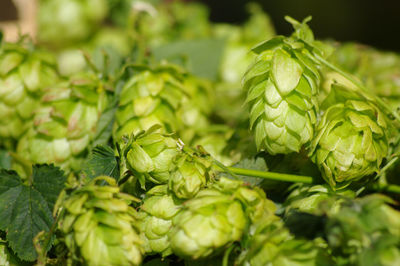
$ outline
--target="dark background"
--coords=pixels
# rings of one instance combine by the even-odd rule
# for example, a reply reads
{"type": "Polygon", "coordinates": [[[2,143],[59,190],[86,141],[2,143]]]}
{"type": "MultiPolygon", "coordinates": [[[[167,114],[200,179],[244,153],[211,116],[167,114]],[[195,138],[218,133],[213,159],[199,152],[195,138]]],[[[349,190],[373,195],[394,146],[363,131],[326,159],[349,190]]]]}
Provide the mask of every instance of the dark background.
{"type": "MultiPolygon", "coordinates": [[[[252,2],[257,2],[261,4],[263,8],[271,17],[278,33],[286,35],[291,33],[292,29],[290,25],[284,21],[283,16],[289,15],[300,21],[310,14],[313,18],[310,24],[317,37],[321,39],[330,38],[340,41],[356,41],[374,46],[381,49],[388,50],[394,50],[400,52],[400,0],[307,0],[255,0],[252,2]]],[[[211,11],[211,19],[216,22],[224,22],[239,23],[244,21],[247,16],[245,5],[251,1],[245,0],[197,0],[208,5],[211,11]]],[[[10,0],[0,0],[0,21],[8,20],[16,18],[16,9],[12,5],[10,0]]]]}
{"type": "MultiPolygon", "coordinates": [[[[400,52],[400,0],[301,0],[254,0],[262,5],[263,9],[270,15],[275,26],[278,34],[286,35],[291,33],[292,29],[290,25],[282,18],[287,14],[300,21],[311,14],[313,20],[309,23],[317,38],[321,39],[330,38],[340,41],[356,41],[374,46],[381,49],[388,50],[394,50],[400,52]]],[[[245,4],[251,1],[243,0],[201,0],[211,8],[211,20],[221,22],[234,22],[238,23],[246,19],[246,15],[245,4]]]]}

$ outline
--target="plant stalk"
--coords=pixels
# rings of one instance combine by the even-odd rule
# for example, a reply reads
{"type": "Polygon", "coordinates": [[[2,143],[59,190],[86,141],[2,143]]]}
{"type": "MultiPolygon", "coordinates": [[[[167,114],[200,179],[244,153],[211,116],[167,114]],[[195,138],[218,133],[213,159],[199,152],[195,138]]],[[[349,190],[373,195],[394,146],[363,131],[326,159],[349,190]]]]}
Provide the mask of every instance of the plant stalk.
{"type": "MultiPolygon", "coordinates": [[[[232,167],[227,167],[228,170],[233,173],[238,175],[254,177],[262,178],[270,180],[285,182],[293,182],[298,183],[313,184],[313,178],[309,176],[305,176],[288,174],[272,172],[267,172],[255,170],[247,169],[232,167]]],[[[392,193],[400,194],[400,185],[389,185],[375,184],[371,186],[373,190],[392,193]]]]}

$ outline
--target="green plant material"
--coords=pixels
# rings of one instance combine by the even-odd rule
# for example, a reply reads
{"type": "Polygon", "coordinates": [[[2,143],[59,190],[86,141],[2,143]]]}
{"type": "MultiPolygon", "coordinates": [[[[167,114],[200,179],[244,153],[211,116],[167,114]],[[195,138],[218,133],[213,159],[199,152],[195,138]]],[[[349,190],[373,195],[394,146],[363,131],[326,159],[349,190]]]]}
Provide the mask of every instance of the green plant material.
{"type": "Polygon", "coordinates": [[[233,133],[232,129],[226,126],[222,125],[212,125],[203,131],[199,131],[197,138],[194,139],[191,146],[196,147],[200,146],[214,158],[225,165],[232,165],[238,158],[239,154],[227,150],[228,142],[233,133]]]}
{"type": "Polygon", "coordinates": [[[217,24],[213,26],[213,35],[226,40],[226,44],[220,68],[220,78],[222,81],[230,84],[230,89],[240,88],[240,82],[247,68],[253,61],[256,57],[248,51],[254,46],[264,40],[267,40],[275,36],[275,31],[269,17],[257,3],[250,3],[245,7],[250,15],[249,19],[241,27],[230,24],[217,24]]]}
{"type": "Polygon", "coordinates": [[[256,61],[249,69],[244,77],[244,88],[248,93],[246,102],[250,104],[250,126],[255,132],[255,138],[258,149],[264,149],[271,154],[299,152],[302,146],[312,140],[315,126],[318,107],[317,98],[320,76],[317,63],[313,60],[313,56],[305,42],[314,42],[311,30],[306,26],[307,19],[301,24],[293,22],[296,32],[289,38],[278,36],[255,47],[253,51],[258,54],[256,61]]]}
{"type": "Polygon", "coordinates": [[[70,196],[63,204],[65,211],[59,223],[59,227],[63,234],[65,243],[71,253],[71,258],[82,264],[91,265],[140,265],[142,258],[142,243],[138,231],[135,227],[137,222],[135,218],[136,212],[130,205],[130,203],[137,200],[129,195],[120,193],[114,179],[104,176],[95,178],[91,183],[76,190],[70,196]],[[100,181],[106,181],[109,185],[101,186],[96,184],[100,181]]]}
{"type": "Polygon", "coordinates": [[[253,238],[250,239],[248,243],[248,249],[243,252],[239,258],[239,265],[271,265],[275,266],[288,265],[335,265],[328,255],[327,252],[314,241],[302,239],[297,239],[284,227],[282,222],[278,220],[263,226],[258,229],[253,238]]]}
{"type": "Polygon", "coordinates": [[[28,261],[34,261],[37,257],[33,242],[33,238],[41,231],[49,232],[50,229],[54,222],[52,214],[53,209],[59,194],[64,187],[64,183],[66,179],[63,172],[59,169],[53,166],[42,165],[33,167],[33,174],[25,184],[15,171],[0,170],[0,230],[7,231],[7,240],[10,246],[20,259],[28,261]]]}
{"type": "Polygon", "coordinates": [[[139,40],[142,40],[152,47],[158,46],[177,40],[189,40],[205,38],[210,35],[210,23],[208,19],[208,10],[205,5],[196,2],[194,3],[185,3],[182,1],[175,1],[167,3],[163,2],[153,5],[148,1],[138,1],[133,3],[133,11],[131,15],[131,19],[135,27],[139,40]]]}
{"type": "Polygon", "coordinates": [[[135,135],[133,135],[128,138],[123,138],[119,144],[120,145],[121,175],[126,175],[128,170],[132,172],[140,181],[143,186],[146,180],[157,184],[166,184],[170,177],[169,171],[172,166],[174,158],[180,151],[180,145],[177,139],[169,135],[153,132],[158,129],[158,127],[154,127],[145,132],[143,131],[135,135]]]}
{"type": "Polygon", "coordinates": [[[208,122],[207,115],[212,111],[212,99],[207,106],[206,102],[212,92],[206,83],[199,80],[185,72],[176,65],[166,64],[162,64],[154,68],[136,65],[131,67],[134,72],[126,82],[121,92],[120,97],[119,107],[116,114],[116,123],[114,129],[114,138],[118,140],[124,135],[136,134],[141,130],[146,130],[157,124],[161,125],[164,133],[176,133],[180,136],[185,137],[184,141],[189,142],[194,134],[192,130],[204,128],[208,122]]]}
{"type": "Polygon", "coordinates": [[[171,254],[172,254],[168,234],[172,228],[172,220],[179,212],[181,208],[181,202],[174,197],[172,193],[168,193],[168,187],[164,185],[154,187],[146,193],[146,195],[137,215],[142,239],[144,243],[143,245],[145,252],[149,254],[160,253],[163,258],[171,254]]]}
{"type": "Polygon", "coordinates": [[[218,39],[201,39],[199,40],[186,40],[176,41],[154,48],[153,52],[155,60],[166,60],[182,66],[188,69],[190,72],[199,77],[208,79],[213,81],[217,79],[219,68],[222,58],[225,43],[224,40],[218,39]]]}
{"type": "Polygon", "coordinates": [[[58,48],[65,47],[76,42],[82,41],[88,38],[99,26],[106,16],[108,11],[107,0],[90,0],[86,1],[74,0],[61,0],[57,1],[49,0],[41,0],[40,2],[38,16],[38,38],[41,43],[54,48],[58,48]]]}
{"type": "Polygon", "coordinates": [[[173,252],[179,256],[187,258],[196,259],[204,258],[220,252],[225,248],[234,242],[240,240],[247,224],[247,220],[244,211],[240,202],[231,199],[230,194],[225,194],[217,190],[207,189],[199,192],[195,198],[190,200],[185,203],[184,208],[173,220],[174,227],[170,233],[170,244],[173,252]]]}
{"type": "Polygon", "coordinates": [[[17,150],[18,155],[33,163],[53,163],[68,171],[74,170],[75,171],[80,170],[82,162],[86,157],[94,138],[101,113],[105,108],[108,102],[106,89],[108,88],[96,76],[87,73],[81,75],[72,77],[69,81],[54,85],[46,92],[42,99],[42,106],[36,112],[34,119],[34,126],[19,141],[17,150]]]}
{"type": "Polygon", "coordinates": [[[385,196],[377,194],[373,194],[360,198],[346,201],[342,203],[339,211],[331,212],[329,206],[334,202],[327,200],[325,208],[328,219],[325,229],[329,246],[332,250],[333,254],[346,260],[351,264],[360,265],[395,265],[399,262],[400,248],[400,212],[394,209],[389,205],[394,203],[391,199],[385,196]]]}
{"type": "Polygon", "coordinates": [[[82,168],[82,175],[88,182],[98,176],[103,176],[103,175],[112,177],[118,181],[120,176],[118,162],[115,155],[114,151],[110,147],[106,146],[96,146],[92,151],[89,156],[82,168]]]}
{"type": "Polygon", "coordinates": [[[318,214],[320,204],[328,199],[335,199],[334,204],[332,204],[332,208],[331,213],[339,210],[340,206],[343,202],[349,198],[356,198],[356,192],[348,189],[336,191],[332,190],[328,185],[304,185],[294,184],[292,189],[284,204],[285,208],[285,212],[288,213],[291,211],[296,211],[314,214],[318,214]]]}
{"type": "Polygon", "coordinates": [[[342,188],[347,186],[353,181],[359,180],[367,176],[379,171],[382,162],[388,155],[388,150],[390,135],[390,124],[385,114],[372,102],[368,102],[345,88],[334,86],[330,94],[323,104],[326,110],[318,126],[315,137],[312,142],[310,152],[311,159],[316,163],[322,173],[323,177],[332,188],[342,188]]]}
{"type": "Polygon", "coordinates": [[[10,149],[14,149],[14,142],[18,140],[32,125],[32,121],[35,111],[39,106],[40,99],[45,89],[58,80],[58,76],[55,65],[55,59],[51,54],[37,50],[32,47],[21,40],[21,43],[0,43],[0,111],[1,115],[0,124],[0,146],[7,145],[10,149]]]}
{"type": "Polygon", "coordinates": [[[5,150],[0,150],[0,169],[9,169],[11,168],[12,160],[10,154],[5,150]]]}
{"type": "Polygon", "coordinates": [[[202,189],[208,184],[213,182],[215,177],[215,172],[212,171],[213,161],[208,155],[203,155],[194,151],[184,151],[176,155],[171,166],[168,181],[170,190],[174,193],[175,196],[181,199],[188,199],[192,198],[202,189]]]}
{"type": "Polygon", "coordinates": [[[243,182],[228,179],[222,177],[219,181],[202,190],[192,199],[185,202],[181,211],[173,219],[173,228],[169,235],[171,247],[174,254],[184,258],[193,259],[202,259],[213,256],[221,252],[233,243],[242,239],[243,235],[250,224],[257,224],[268,219],[272,219],[275,210],[275,206],[273,202],[267,199],[264,192],[256,187],[252,188],[247,187],[243,182]]]}
{"type": "Polygon", "coordinates": [[[0,238],[0,265],[5,266],[22,266],[29,265],[31,264],[22,261],[14,254],[12,252],[7,246],[5,242],[3,242],[0,238]]]}
{"type": "Polygon", "coordinates": [[[359,78],[371,92],[379,96],[394,109],[398,108],[400,95],[399,93],[400,83],[400,57],[398,54],[391,52],[383,52],[370,47],[355,43],[344,43],[336,47],[335,51],[329,59],[346,70],[359,78]]]}

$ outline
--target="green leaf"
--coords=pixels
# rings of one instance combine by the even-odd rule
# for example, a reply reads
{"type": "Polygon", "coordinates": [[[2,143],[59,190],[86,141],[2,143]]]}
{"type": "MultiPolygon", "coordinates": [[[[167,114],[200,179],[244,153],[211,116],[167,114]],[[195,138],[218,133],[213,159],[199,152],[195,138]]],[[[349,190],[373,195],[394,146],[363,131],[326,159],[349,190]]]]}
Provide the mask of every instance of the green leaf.
{"type": "Polygon", "coordinates": [[[53,166],[43,165],[33,167],[32,185],[24,184],[15,171],[0,170],[0,230],[5,230],[7,233],[7,239],[12,250],[22,259],[28,261],[33,261],[38,257],[33,244],[33,239],[39,232],[43,231],[48,232],[54,222],[52,215],[52,209],[59,194],[63,188],[65,178],[62,171],[53,166]]]}
{"type": "Polygon", "coordinates": [[[9,169],[11,168],[11,157],[8,151],[4,150],[0,150],[0,168],[9,169]]]}
{"type": "Polygon", "coordinates": [[[212,80],[216,80],[217,78],[221,60],[225,45],[225,41],[220,39],[204,39],[202,40],[178,41],[154,48],[154,56],[156,60],[167,60],[174,63],[182,65],[195,75],[212,80]]]}
{"type": "Polygon", "coordinates": [[[33,187],[40,193],[41,193],[44,198],[48,204],[51,210],[53,210],[59,194],[63,189],[65,184],[66,178],[63,171],[59,168],[52,165],[33,165],[33,187]]]}
{"type": "Polygon", "coordinates": [[[98,176],[104,175],[112,177],[117,180],[119,179],[119,169],[117,160],[114,153],[113,149],[108,146],[98,145],[93,150],[88,159],[84,164],[82,172],[83,178],[88,179],[85,181],[89,181],[98,176]]]}

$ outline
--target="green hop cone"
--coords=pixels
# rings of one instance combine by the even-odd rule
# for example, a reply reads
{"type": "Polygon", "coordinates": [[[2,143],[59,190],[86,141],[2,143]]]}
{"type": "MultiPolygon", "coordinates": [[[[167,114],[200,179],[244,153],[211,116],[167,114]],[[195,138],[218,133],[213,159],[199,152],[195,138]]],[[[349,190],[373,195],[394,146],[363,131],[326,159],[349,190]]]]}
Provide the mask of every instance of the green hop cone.
{"type": "Polygon", "coordinates": [[[138,212],[137,216],[141,233],[142,239],[144,243],[143,247],[146,253],[150,254],[159,253],[164,257],[170,255],[172,252],[168,235],[169,232],[172,228],[172,220],[179,212],[181,208],[180,203],[171,193],[168,193],[168,187],[164,185],[154,187],[147,192],[144,200],[138,212]]]}
{"type": "Polygon", "coordinates": [[[339,209],[341,203],[345,200],[349,198],[355,198],[356,194],[354,191],[347,189],[341,191],[339,190],[334,191],[327,184],[323,185],[304,185],[306,184],[299,185],[297,184],[292,190],[286,200],[284,204],[286,214],[293,210],[295,211],[304,212],[314,214],[318,214],[319,209],[321,204],[326,200],[331,199],[334,203],[330,206],[332,213],[339,209]]]}
{"type": "Polygon", "coordinates": [[[238,265],[248,266],[259,265],[284,266],[290,266],[294,265],[298,266],[329,265],[335,265],[330,259],[323,248],[319,247],[318,243],[314,241],[303,239],[296,239],[284,226],[282,220],[279,220],[269,223],[259,228],[253,237],[248,240],[248,249],[244,250],[238,260],[238,265]]]}
{"type": "Polygon", "coordinates": [[[194,151],[183,151],[174,158],[174,161],[170,170],[169,187],[178,198],[183,199],[188,199],[192,198],[202,189],[208,184],[214,180],[214,173],[212,169],[213,162],[211,158],[207,155],[203,155],[194,151]]]}
{"type": "Polygon", "coordinates": [[[167,184],[170,177],[169,171],[172,166],[174,158],[180,153],[180,145],[178,141],[171,136],[155,132],[153,131],[158,129],[158,127],[154,127],[146,132],[141,132],[126,139],[122,139],[120,143],[121,147],[122,168],[122,172],[130,170],[142,181],[149,181],[158,184],[167,184]]]}
{"type": "Polygon", "coordinates": [[[86,39],[99,27],[99,25],[106,17],[108,8],[107,4],[107,0],[87,0],[83,1],[79,0],[60,0],[56,1],[50,0],[40,0],[38,16],[38,40],[46,45],[57,48],[61,48],[86,39]]]}
{"type": "Polygon", "coordinates": [[[327,213],[327,221],[325,227],[325,231],[330,249],[334,255],[338,255],[347,261],[349,265],[396,265],[400,260],[400,212],[389,205],[396,202],[385,196],[377,194],[373,194],[364,197],[346,201],[342,203],[339,212],[327,213]]]}
{"type": "Polygon", "coordinates": [[[74,191],[68,199],[63,204],[65,211],[62,216],[59,223],[59,227],[64,235],[65,244],[72,254],[72,257],[85,265],[101,266],[99,265],[140,265],[142,258],[142,242],[136,227],[137,222],[135,218],[136,212],[129,204],[136,199],[126,194],[120,193],[114,179],[107,177],[98,177],[91,183],[74,191]],[[103,186],[97,185],[96,182],[105,180],[109,185],[103,186]]]}
{"type": "Polygon", "coordinates": [[[294,23],[297,32],[290,38],[279,36],[261,44],[252,50],[258,55],[254,64],[250,66],[244,77],[243,84],[244,88],[248,93],[246,102],[250,105],[250,126],[254,131],[256,143],[259,150],[264,149],[271,154],[298,152],[304,144],[308,143],[313,137],[318,107],[317,98],[320,76],[317,66],[305,44],[303,38],[309,43],[313,41],[312,33],[305,23],[298,25],[294,23]],[[307,37],[297,37],[303,35],[307,37]]]}
{"type": "Polygon", "coordinates": [[[218,253],[233,243],[240,240],[244,232],[248,222],[242,205],[240,201],[232,199],[232,195],[218,190],[209,188],[211,189],[205,189],[199,192],[196,197],[184,203],[184,207],[178,215],[173,220],[174,227],[170,233],[170,242],[172,250],[175,254],[181,257],[193,259],[199,259],[208,257],[218,253]]]}
{"type": "Polygon", "coordinates": [[[339,86],[334,86],[330,94],[323,105],[328,106],[319,124],[316,132],[316,136],[313,140],[310,151],[311,158],[317,165],[322,173],[323,177],[332,188],[339,188],[344,187],[355,181],[379,171],[381,163],[388,155],[390,125],[386,116],[374,103],[365,100],[339,86]]]}
{"type": "Polygon", "coordinates": [[[35,50],[29,49],[23,44],[0,43],[0,113],[2,114],[0,120],[0,145],[12,146],[12,142],[17,140],[30,128],[35,110],[40,106],[40,99],[45,89],[54,83],[58,81],[58,75],[56,71],[55,60],[51,55],[35,50]]]}
{"type": "Polygon", "coordinates": [[[85,159],[96,132],[99,119],[108,102],[104,84],[96,77],[89,74],[85,74],[73,77],[68,81],[54,85],[43,95],[40,108],[36,110],[34,121],[34,125],[19,141],[17,150],[20,156],[34,163],[53,163],[61,167],[65,170],[80,170],[81,162],[85,159]]]}
{"type": "Polygon", "coordinates": [[[156,124],[162,125],[165,132],[171,133],[182,129],[182,121],[177,117],[176,112],[179,108],[185,95],[183,90],[182,73],[177,68],[170,66],[161,66],[154,69],[147,67],[138,67],[135,68],[137,73],[130,78],[122,89],[119,106],[116,115],[116,124],[114,130],[114,136],[117,140],[124,135],[128,134],[137,133],[141,130],[146,130],[156,124]]]}

